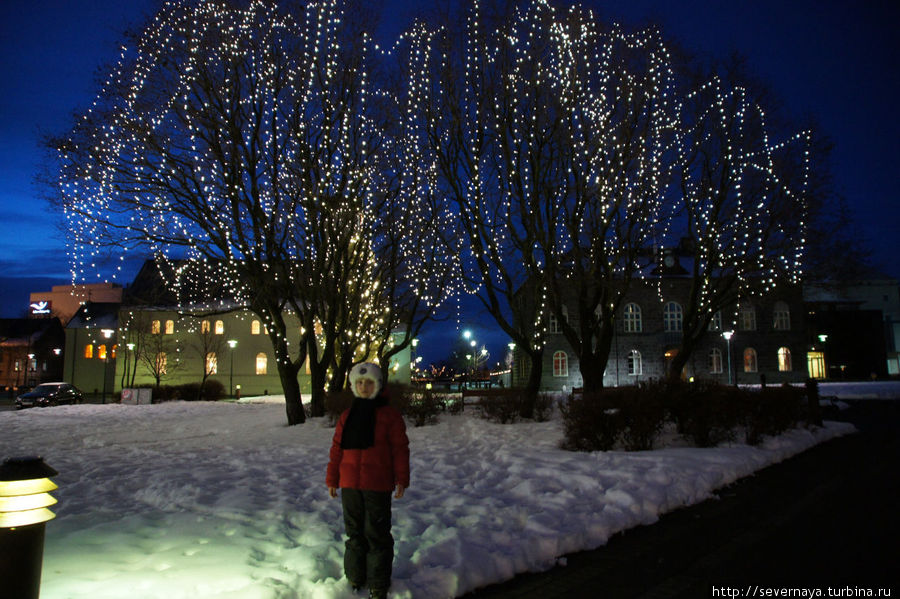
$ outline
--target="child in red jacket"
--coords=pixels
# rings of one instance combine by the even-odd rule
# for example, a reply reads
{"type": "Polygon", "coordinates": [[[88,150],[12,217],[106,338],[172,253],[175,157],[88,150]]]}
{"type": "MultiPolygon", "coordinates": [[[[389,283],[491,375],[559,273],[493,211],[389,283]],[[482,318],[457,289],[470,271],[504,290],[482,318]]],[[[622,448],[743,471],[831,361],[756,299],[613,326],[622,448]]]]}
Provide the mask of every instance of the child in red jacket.
{"type": "Polygon", "coordinates": [[[394,498],[401,498],[409,484],[409,450],[405,424],[399,412],[387,404],[387,397],[382,393],[383,379],[380,368],[372,363],[359,363],[350,372],[351,389],[355,397],[352,407],[341,415],[335,430],[326,477],[330,497],[336,498],[340,487],[347,540],[345,545],[344,566],[346,576],[355,590],[367,585],[372,599],[386,598],[391,579],[394,541],[391,532],[391,492],[395,490],[394,498]]]}

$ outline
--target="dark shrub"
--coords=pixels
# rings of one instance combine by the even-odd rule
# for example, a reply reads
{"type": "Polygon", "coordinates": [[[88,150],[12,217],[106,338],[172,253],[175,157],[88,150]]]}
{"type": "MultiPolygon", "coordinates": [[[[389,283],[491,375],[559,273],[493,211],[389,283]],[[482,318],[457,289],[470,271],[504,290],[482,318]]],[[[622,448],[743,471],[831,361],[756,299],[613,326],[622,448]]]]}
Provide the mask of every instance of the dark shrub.
{"type": "Polygon", "coordinates": [[[464,410],[464,404],[462,396],[458,394],[454,394],[452,395],[444,395],[442,400],[440,402],[444,410],[451,414],[461,414],[464,410]]]}
{"type": "Polygon", "coordinates": [[[746,440],[748,444],[757,445],[767,436],[775,436],[795,427],[801,418],[804,396],[802,391],[789,386],[768,387],[756,392],[747,393],[744,398],[745,409],[744,409],[746,440]]]}
{"type": "Polygon", "coordinates": [[[678,432],[696,447],[712,447],[726,441],[734,440],[737,427],[744,423],[741,414],[742,392],[734,387],[720,385],[713,382],[700,381],[693,383],[670,384],[665,391],[666,402],[676,424],[678,432]]]}
{"type": "Polygon", "coordinates": [[[535,422],[545,422],[549,420],[552,414],[554,399],[553,395],[548,393],[539,393],[534,403],[532,414],[532,417],[535,422]]]}
{"type": "Polygon", "coordinates": [[[416,427],[437,423],[439,414],[444,408],[443,402],[439,400],[432,390],[417,387],[405,386],[392,386],[392,403],[403,415],[411,420],[416,427]]]}
{"type": "Polygon", "coordinates": [[[326,393],[325,402],[325,412],[329,420],[331,426],[335,426],[340,417],[343,412],[352,406],[354,396],[348,388],[337,392],[330,392],[326,393]]]}
{"type": "Polygon", "coordinates": [[[663,427],[666,419],[666,410],[664,406],[664,400],[666,388],[665,384],[654,384],[638,388],[626,388],[625,392],[616,397],[614,401],[621,413],[624,427],[622,440],[626,451],[638,451],[651,450],[663,427]]]}
{"type": "Polygon", "coordinates": [[[532,403],[527,401],[524,392],[520,389],[507,389],[505,390],[493,390],[491,395],[479,398],[479,405],[482,417],[488,420],[503,424],[514,423],[522,417],[523,412],[527,412],[525,406],[532,403]]]}
{"type": "Polygon", "coordinates": [[[559,407],[563,421],[564,437],[561,447],[573,451],[606,451],[612,449],[623,434],[624,420],[620,411],[604,398],[602,394],[586,394],[559,401],[559,407]]]}

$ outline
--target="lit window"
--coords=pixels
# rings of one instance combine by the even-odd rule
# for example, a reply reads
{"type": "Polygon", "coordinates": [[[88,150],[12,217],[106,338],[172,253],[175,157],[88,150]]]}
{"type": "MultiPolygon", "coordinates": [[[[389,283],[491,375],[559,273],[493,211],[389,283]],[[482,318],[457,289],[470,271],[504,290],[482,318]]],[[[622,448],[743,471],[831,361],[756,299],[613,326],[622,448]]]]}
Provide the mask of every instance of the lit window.
{"type": "Polygon", "coordinates": [[[632,376],[637,376],[642,374],[642,359],[641,354],[638,350],[633,350],[628,353],[627,362],[628,374],[632,376]]]}
{"type": "Polygon", "coordinates": [[[117,344],[113,344],[115,345],[112,345],[110,355],[111,359],[116,359],[117,351],[117,344]]]}
{"type": "Polygon", "coordinates": [[[162,375],[166,374],[167,360],[167,356],[165,352],[159,352],[156,357],[156,369],[158,374],[162,375]]]}
{"type": "Polygon", "coordinates": [[[210,325],[210,321],[204,319],[201,323],[201,332],[202,334],[206,334],[210,333],[211,329],[210,325]]]}
{"type": "Polygon", "coordinates": [[[84,358],[88,359],[92,359],[93,357],[93,345],[91,344],[87,344],[86,346],[85,344],[84,354],[84,358]]]}
{"type": "Polygon", "coordinates": [[[710,351],[709,358],[709,367],[710,373],[715,374],[719,374],[723,372],[723,367],[722,352],[718,348],[714,348],[710,351]]]}
{"type": "Polygon", "coordinates": [[[624,313],[624,332],[629,333],[638,333],[642,332],[642,316],[640,306],[634,303],[630,303],[625,306],[624,313]]]}
{"type": "Polygon", "coordinates": [[[251,334],[254,335],[259,335],[260,333],[261,328],[260,321],[254,319],[251,323],[251,334]]]}
{"type": "Polygon", "coordinates": [[[151,324],[151,333],[154,334],[159,334],[161,330],[161,324],[159,320],[153,320],[151,324]]]}
{"type": "Polygon", "coordinates": [[[745,349],[743,354],[744,368],[744,372],[750,373],[754,373],[758,371],[757,358],[757,354],[756,349],[750,348],[745,349]]]}
{"type": "Polygon", "coordinates": [[[778,349],[778,357],[779,371],[784,372],[792,371],[792,363],[791,354],[790,350],[786,347],[782,347],[778,349]]]}
{"type": "Polygon", "coordinates": [[[553,376],[560,377],[568,377],[568,363],[567,354],[563,351],[556,351],[553,356],[553,376]]]}
{"type": "Polygon", "coordinates": [[[742,305],[739,312],[740,329],[747,331],[755,331],[757,327],[756,324],[756,313],[755,308],[751,305],[742,305]]]}
{"type": "Polygon", "coordinates": [[[102,344],[98,346],[98,359],[102,360],[106,360],[107,358],[107,348],[105,344],[102,344]]]}
{"type": "Polygon", "coordinates": [[[217,357],[216,353],[212,352],[206,355],[206,374],[211,375],[217,374],[217,357]]]}
{"type": "Polygon", "coordinates": [[[776,330],[785,331],[790,330],[790,311],[788,305],[782,301],[777,301],[774,307],[773,320],[773,328],[776,330]]]}
{"type": "Polygon", "coordinates": [[[722,331],[722,320],[721,311],[717,311],[712,317],[710,321],[708,326],[708,330],[713,331],[722,331]]]}
{"type": "Polygon", "coordinates": [[[664,312],[664,328],[665,332],[681,332],[683,325],[683,311],[681,306],[675,302],[669,302],[665,305],[664,312]]]}
{"type": "Polygon", "coordinates": [[[267,374],[267,357],[265,353],[261,352],[256,356],[256,375],[263,375],[267,374]]]}
{"type": "Polygon", "coordinates": [[[174,321],[172,320],[167,320],[165,324],[165,334],[168,335],[174,334],[174,321]]]}
{"type": "Polygon", "coordinates": [[[221,320],[217,320],[215,323],[215,334],[218,335],[223,335],[224,333],[224,322],[221,320]]]}

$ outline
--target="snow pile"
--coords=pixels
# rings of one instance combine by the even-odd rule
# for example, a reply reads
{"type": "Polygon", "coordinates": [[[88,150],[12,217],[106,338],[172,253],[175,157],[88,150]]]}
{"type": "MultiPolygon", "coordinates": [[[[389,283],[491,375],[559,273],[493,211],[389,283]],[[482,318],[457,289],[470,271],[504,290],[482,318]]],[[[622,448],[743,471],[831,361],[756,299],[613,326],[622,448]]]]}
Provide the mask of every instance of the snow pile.
{"type": "MultiPolygon", "coordinates": [[[[59,472],[57,518],[47,525],[42,592],[43,599],[241,598],[355,598],[342,574],[343,534],[340,501],[329,499],[323,480],[332,433],[321,420],[287,428],[283,403],[193,403],[177,402],[150,406],[83,405],[0,413],[0,456],[40,455],[59,472]]],[[[820,429],[791,431],[756,448],[737,444],[712,449],[670,448],[647,452],[572,453],[559,450],[560,422],[496,425],[468,415],[443,416],[439,425],[410,429],[413,483],[404,498],[394,502],[395,568],[391,596],[406,598],[453,597],[520,572],[547,569],[564,553],[601,546],[617,531],[657,521],[659,514],[709,498],[715,489],[830,438],[853,431],[851,425],[831,423],[820,429]]]]}

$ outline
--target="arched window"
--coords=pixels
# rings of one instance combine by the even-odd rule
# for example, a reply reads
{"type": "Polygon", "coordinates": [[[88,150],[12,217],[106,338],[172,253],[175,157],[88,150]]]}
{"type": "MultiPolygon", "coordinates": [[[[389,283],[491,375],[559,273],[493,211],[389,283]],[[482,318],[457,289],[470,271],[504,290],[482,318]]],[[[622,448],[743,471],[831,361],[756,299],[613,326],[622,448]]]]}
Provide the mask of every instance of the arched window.
{"type": "Polygon", "coordinates": [[[161,324],[159,320],[153,320],[151,324],[151,334],[160,334],[161,330],[161,324]]]}
{"type": "Polygon", "coordinates": [[[624,309],[624,333],[638,333],[642,332],[642,315],[640,306],[635,303],[628,303],[624,309]]]}
{"type": "Polygon", "coordinates": [[[792,371],[792,364],[791,353],[788,347],[782,347],[778,349],[778,357],[779,371],[784,372],[792,371]]]}
{"type": "Polygon", "coordinates": [[[215,352],[211,352],[206,354],[206,374],[211,375],[217,374],[217,356],[215,352]]]}
{"type": "Polygon", "coordinates": [[[92,359],[93,357],[93,345],[91,344],[86,344],[84,350],[84,358],[88,359],[92,359]]]}
{"type": "Polygon", "coordinates": [[[751,348],[746,348],[743,353],[744,368],[744,372],[749,373],[754,373],[758,371],[757,357],[757,353],[755,349],[751,348]]]}
{"type": "Polygon", "coordinates": [[[107,358],[107,346],[104,344],[102,344],[98,346],[98,359],[102,360],[106,360],[107,358]]]}
{"type": "Polygon", "coordinates": [[[717,348],[713,348],[709,354],[709,367],[710,373],[715,374],[721,374],[723,371],[723,365],[722,354],[721,350],[717,348]]]}
{"type": "Polygon", "coordinates": [[[210,333],[211,329],[210,322],[209,320],[203,320],[201,323],[201,332],[202,334],[206,334],[210,333]]]}
{"type": "Polygon", "coordinates": [[[681,306],[676,302],[669,302],[665,304],[664,311],[664,328],[665,332],[681,332],[683,327],[683,311],[681,306]]]}
{"type": "Polygon", "coordinates": [[[110,356],[112,359],[116,359],[117,355],[117,344],[112,344],[110,352],[110,356]]]}
{"type": "Polygon", "coordinates": [[[741,305],[739,312],[739,321],[741,330],[748,331],[754,331],[757,329],[756,320],[756,312],[754,306],[750,305],[741,305]]]}
{"type": "Polygon", "coordinates": [[[215,334],[218,335],[223,335],[224,333],[224,322],[221,320],[217,320],[215,323],[215,334]]]}
{"type": "Polygon", "coordinates": [[[167,356],[165,352],[159,352],[156,357],[156,365],[157,373],[161,375],[166,374],[167,360],[167,356]]]}
{"type": "Polygon", "coordinates": [[[773,317],[773,330],[785,331],[790,330],[790,309],[786,302],[782,301],[777,301],[774,306],[773,317]]]}
{"type": "Polygon", "coordinates": [[[637,376],[642,374],[642,360],[641,353],[636,350],[631,350],[628,355],[627,360],[628,375],[637,376]]]}
{"type": "Polygon", "coordinates": [[[256,357],[256,375],[263,375],[267,374],[267,355],[263,352],[259,352],[256,357]]]}
{"type": "Polygon", "coordinates": [[[260,320],[253,320],[251,323],[251,334],[254,335],[259,335],[261,330],[260,320]]]}
{"type": "Polygon", "coordinates": [[[553,376],[558,377],[568,377],[568,360],[566,352],[562,351],[558,351],[553,354],[553,376]]]}
{"type": "Polygon", "coordinates": [[[165,324],[165,334],[168,335],[174,334],[174,321],[172,320],[167,320],[165,324]]]}
{"type": "Polygon", "coordinates": [[[716,311],[713,315],[709,323],[708,328],[709,331],[722,331],[722,318],[721,311],[716,311]]]}

